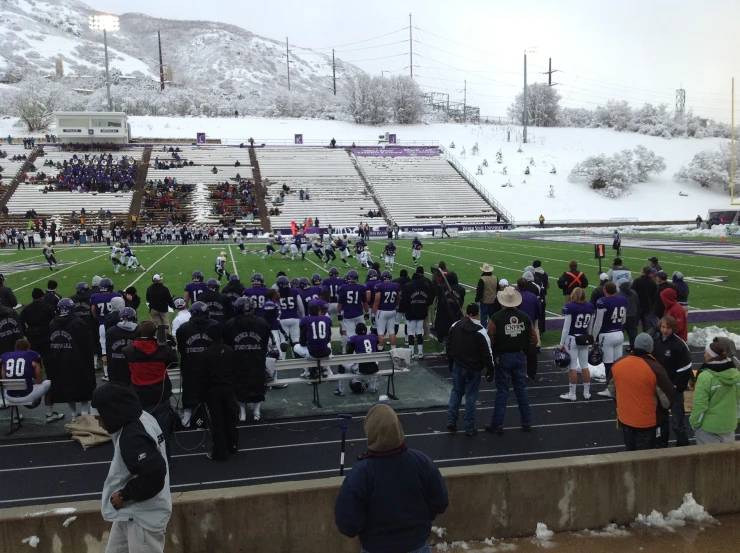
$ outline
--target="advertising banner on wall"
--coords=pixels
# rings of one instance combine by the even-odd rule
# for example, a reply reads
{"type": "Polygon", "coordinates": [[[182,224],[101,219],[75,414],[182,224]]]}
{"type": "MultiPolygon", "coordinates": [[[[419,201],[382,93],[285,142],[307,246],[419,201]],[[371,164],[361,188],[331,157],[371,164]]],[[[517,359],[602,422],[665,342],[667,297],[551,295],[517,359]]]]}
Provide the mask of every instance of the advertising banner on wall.
{"type": "Polygon", "coordinates": [[[197,144],[206,144],[206,133],[197,133],[197,144]]]}
{"type": "Polygon", "coordinates": [[[294,137],[294,144],[298,145],[302,145],[303,143],[303,135],[301,134],[295,134],[294,137]]]}
{"type": "Polygon", "coordinates": [[[351,149],[357,157],[440,157],[440,152],[438,147],[405,147],[395,146],[393,147],[363,147],[351,149]]]}

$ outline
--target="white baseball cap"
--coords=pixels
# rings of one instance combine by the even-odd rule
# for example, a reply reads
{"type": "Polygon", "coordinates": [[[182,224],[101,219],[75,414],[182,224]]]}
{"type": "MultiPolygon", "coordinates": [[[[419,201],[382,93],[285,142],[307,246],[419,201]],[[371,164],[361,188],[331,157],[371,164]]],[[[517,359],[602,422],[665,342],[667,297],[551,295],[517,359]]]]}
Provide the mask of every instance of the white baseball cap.
{"type": "Polygon", "coordinates": [[[154,274],[152,278],[152,282],[157,282],[163,280],[163,278],[161,274],[154,274]]]}
{"type": "Polygon", "coordinates": [[[600,281],[610,280],[609,279],[608,274],[606,273],[601,273],[599,276],[600,281]]]}

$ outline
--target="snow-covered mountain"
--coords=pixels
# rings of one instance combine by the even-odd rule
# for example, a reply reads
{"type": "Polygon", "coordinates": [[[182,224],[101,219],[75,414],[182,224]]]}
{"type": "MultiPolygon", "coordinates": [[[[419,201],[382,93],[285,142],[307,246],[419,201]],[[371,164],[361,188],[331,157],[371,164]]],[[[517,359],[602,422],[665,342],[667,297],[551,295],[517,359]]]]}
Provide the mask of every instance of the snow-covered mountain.
{"type": "MultiPolygon", "coordinates": [[[[244,95],[256,95],[285,88],[287,83],[284,43],[256,35],[240,27],[216,22],[157,19],[143,14],[131,13],[120,15],[120,31],[108,34],[109,63],[113,71],[122,75],[159,81],[157,30],[161,31],[164,63],[171,68],[173,84],[188,87],[212,88],[228,94],[237,92],[244,95]]],[[[101,31],[93,31],[88,28],[88,16],[98,13],[77,0],[0,0],[0,80],[14,81],[33,73],[55,75],[57,57],[63,59],[64,79],[80,78],[80,85],[76,88],[90,88],[83,79],[104,70],[103,36],[101,31]]],[[[332,57],[310,50],[291,46],[291,89],[304,92],[325,91],[331,86],[332,57]]],[[[360,73],[361,69],[337,60],[337,78],[360,73]]]]}

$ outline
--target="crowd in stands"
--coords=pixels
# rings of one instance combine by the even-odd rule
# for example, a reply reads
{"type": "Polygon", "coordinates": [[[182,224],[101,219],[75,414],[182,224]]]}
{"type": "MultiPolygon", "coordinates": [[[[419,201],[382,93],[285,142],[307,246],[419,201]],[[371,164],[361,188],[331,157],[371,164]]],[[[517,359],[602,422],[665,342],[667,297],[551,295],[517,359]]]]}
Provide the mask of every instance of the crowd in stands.
{"type": "Polygon", "coordinates": [[[67,152],[96,151],[113,151],[117,152],[123,149],[121,144],[111,143],[67,143],[61,145],[62,149],[67,152]]]}
{"type": "Polygon", "coordinates": [[[154,163],[154,168],[160,170],[167,170],[177,168],[181,168],[189,166],[194,166],[193,161],[184,160],[179,156],[179,147],[177,150],[172,152],[170,155],[171,156],[169,160],[164,159],[160,160],[159,156],[156,157],[154,163]]]}
{"type": "MultiPolygon", "coordinates": [[[[114,158],[111,154],[98,156],[85,154],[82,158],[75,155],[68,161],[54,163],[52,160],[46,160],[42,166],[56,169],[60,172],[55,176],[39,170],[35,176],[24,175],[26,181],[34,183],[43,183],[50,186],[43,191],[65,190],[71,192],[109,192],[128,191],[135,186],[137,174],[137,164],[133,157],[124,155],[119,158],[114,158]]],[[[31,170],[36,170],[32,165],[31,170]]]]}
{"type": "Polygon", "coordinates": [[[259,217],[259,211],[256,204],[255,187],[251,180],[247,180],[239,179],[239,184],[235,185],[226,181],[217,185],[210,194],[210,198],[217,201],[212,210],[212,214],[228,217],[245,218],[249,220],[259,217]]]}

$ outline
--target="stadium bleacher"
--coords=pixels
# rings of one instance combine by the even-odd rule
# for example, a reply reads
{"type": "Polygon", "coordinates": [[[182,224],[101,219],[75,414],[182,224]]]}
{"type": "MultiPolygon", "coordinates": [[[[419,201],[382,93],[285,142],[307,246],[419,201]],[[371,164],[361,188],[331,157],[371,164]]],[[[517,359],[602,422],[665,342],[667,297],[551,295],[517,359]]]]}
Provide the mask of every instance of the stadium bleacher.
{"type": "Polygon", "coordinates": [[[280,211],[279,215],[270,217],[273,228],[289,228],[292,221],[300,223],[309,218],[319,218],[322,228],[331,224],[334,228],[359,225],[360,220],[367,221],[367,211],[379,209],[371,194],[363,194],[365,185],[352,160],[344,149],[336,149],[305,147],[269,147],[255,150],[263,182],[268,181],[266,201],[268,208],[277,207],[280,211]],[[279,195],[284,184],[290,188],[282,203],[275,203],[274,198],[279,195]],[[300,201],[300,189],[309,193],[309,200],[300,201]]]}
{"type": "Polygon", "coordinates": [[[441,219],[448,224],[460,223],[467,224],[496,222],[497,213],[445,159],[434,157],[357,157],[358,166],[365,175],[388,218],[402,227],[418,225],[437,225],[441,219]]]}

